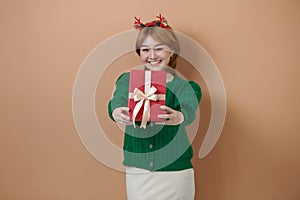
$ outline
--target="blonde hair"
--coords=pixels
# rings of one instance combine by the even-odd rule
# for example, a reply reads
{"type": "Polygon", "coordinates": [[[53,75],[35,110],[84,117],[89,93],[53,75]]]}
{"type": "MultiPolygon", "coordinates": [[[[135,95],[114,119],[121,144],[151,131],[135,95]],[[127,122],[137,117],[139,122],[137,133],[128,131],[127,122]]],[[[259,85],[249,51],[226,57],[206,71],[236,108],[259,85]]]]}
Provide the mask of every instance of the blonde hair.
{"type": "Polygon", "coordinates": [[[174,53],[170,60],[169,66],[173,68],[176,68],[177,61],[178,55],[180,52],[180,45],[178,40],[173,30],[168,25],[168,29],[164,28],[156,27],[143,27],[140,31],[137,38],[136,43],[136,52],[140,57],[140,48],[144,40],[147,36],[150,36],[155,40],[160,43],[167,45],[174,53]]]}

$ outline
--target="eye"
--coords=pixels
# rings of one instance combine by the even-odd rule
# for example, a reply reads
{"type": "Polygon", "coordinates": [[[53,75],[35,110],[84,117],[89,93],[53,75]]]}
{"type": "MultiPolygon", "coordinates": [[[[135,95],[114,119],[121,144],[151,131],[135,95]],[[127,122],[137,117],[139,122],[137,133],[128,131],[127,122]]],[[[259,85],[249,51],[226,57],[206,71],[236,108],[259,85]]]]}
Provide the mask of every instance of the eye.
{"type": "Polygon", "coordinates": [[[147,48],[141,48],[140,50],[143,52],[148,52],[150,50],[147,48]]]}
{"type": "Polygon", "coordinates": [[[165,49],[162,47],[158,47],[154,50],[159,51],[161,51],[165,49]]]}

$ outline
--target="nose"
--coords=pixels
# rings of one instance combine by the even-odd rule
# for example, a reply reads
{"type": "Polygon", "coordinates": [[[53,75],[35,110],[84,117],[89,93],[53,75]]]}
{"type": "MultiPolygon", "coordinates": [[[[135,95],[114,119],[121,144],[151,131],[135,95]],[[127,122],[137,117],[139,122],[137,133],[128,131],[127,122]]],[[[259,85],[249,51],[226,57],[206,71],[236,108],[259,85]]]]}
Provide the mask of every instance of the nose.
{"type": "Polygon", "coordinates": [[[150,51],[150,56],[149,54],[150,59],[156,59],[157,58],[157,54],[155,49],[151,48],[150,51]]]}

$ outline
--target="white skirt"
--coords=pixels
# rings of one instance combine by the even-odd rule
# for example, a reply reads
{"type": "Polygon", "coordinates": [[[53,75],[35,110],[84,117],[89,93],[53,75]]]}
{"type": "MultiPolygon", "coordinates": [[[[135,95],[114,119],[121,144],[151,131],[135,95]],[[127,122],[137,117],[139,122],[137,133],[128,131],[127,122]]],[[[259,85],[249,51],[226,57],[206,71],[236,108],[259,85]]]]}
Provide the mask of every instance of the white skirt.
{"type": "Polygon", "coordinates": [[[194,178],[194,170],[190,169],[179,171],[157,172],[152,172],[145,170],[137,168],[130,167],[126,167],[126,184],[127,196],[128,200],[194,200],[195,189],[194,178]]]}

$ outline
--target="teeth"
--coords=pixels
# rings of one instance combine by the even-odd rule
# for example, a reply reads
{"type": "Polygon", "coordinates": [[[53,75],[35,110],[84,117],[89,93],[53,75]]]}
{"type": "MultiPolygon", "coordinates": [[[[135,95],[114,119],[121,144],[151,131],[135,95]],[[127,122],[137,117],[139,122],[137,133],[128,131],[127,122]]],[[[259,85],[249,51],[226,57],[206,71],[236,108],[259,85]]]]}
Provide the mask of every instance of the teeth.
{"type": "Polygon", "coordinates": [[[150,64],[154,65],[159,63],[161,61],[150,61],[150,64]]]}

